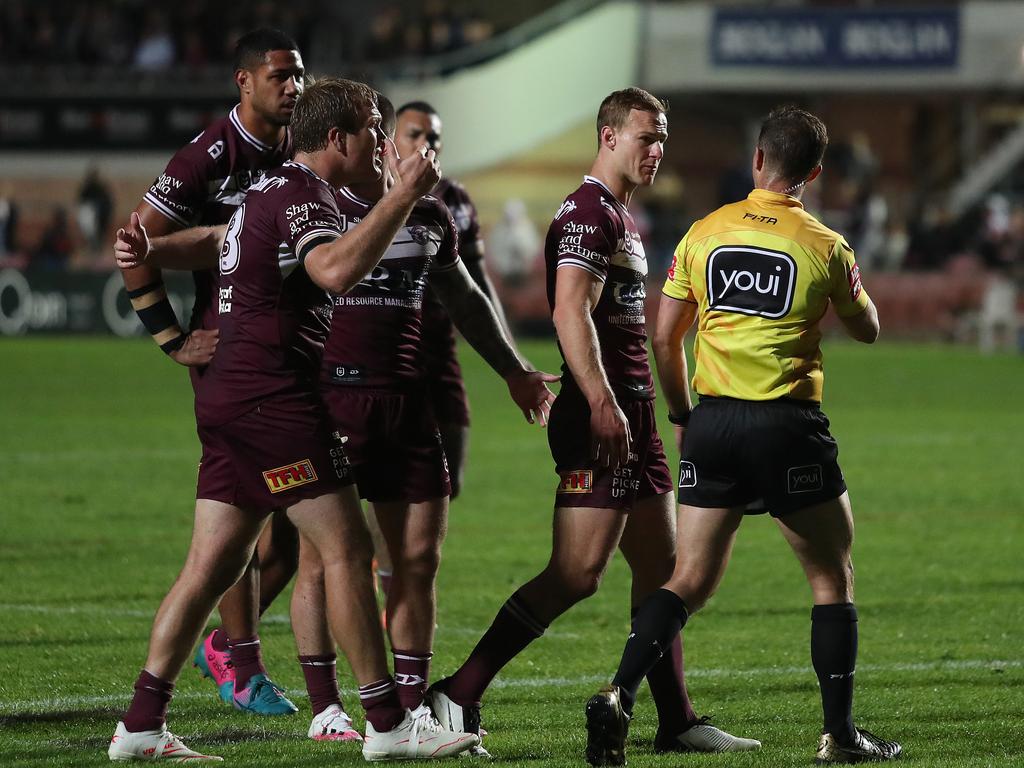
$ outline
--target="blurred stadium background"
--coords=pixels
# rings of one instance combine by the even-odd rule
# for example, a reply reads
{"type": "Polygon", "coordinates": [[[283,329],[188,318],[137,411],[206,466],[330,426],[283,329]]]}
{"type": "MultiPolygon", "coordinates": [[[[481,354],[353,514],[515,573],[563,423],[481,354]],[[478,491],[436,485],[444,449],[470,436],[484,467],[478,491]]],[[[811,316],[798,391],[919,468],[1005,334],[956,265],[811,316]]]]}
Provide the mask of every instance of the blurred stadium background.
{"type": "MultiPolygon", "coordinates": [[[[749,150],[761,116],[774,104],[793,101],[823,116],[832,135],[823,180],[808,189],[807,206],[849,237],[881,314],[885,335],[1018,348],[1024,219],[1024,3],[986,0],[907,2],[817,0],[770,2],[656,2],[431,0],[247,2],[225,5],[192,0],[1,0],[0,22],[0,334],[141,332],[111,270],[110,240],[174,150],[235,104],[229,51],[240,32],[261,24],[278,25],[298,38],[310,73],[337,73],[371,82],[399,104],[413,98],[432,101],[445,121],[444,171],[463,180],[479,207],[490,254],[490,269],[520,331],[548,331],[540,258],[542,235],[563,195],[575,187],[594,154],[593,117],[601,97],[615,88],[637,83],[670,100],[670,139],[658,182],[635,205],[652,261],[652,285],[659,284],[674,246],[691,221],[750,190],[749,150]]],[[[188,304],[188,279],[175,283],[179,303],[188,304]]]]}

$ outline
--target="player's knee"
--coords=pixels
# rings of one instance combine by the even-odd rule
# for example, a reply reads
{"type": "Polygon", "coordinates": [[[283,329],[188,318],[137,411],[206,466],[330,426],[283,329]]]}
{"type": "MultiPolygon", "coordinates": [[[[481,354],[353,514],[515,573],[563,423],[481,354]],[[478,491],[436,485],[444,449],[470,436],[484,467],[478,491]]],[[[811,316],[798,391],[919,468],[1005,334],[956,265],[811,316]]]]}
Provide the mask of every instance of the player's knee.
{"type": "Polygon", "coordinates": [[[717,586],[716,574],[692,568],[685,568],[676,572],[670,582],[673,590],[682,597],[691,613],[701,609],[713,595],[717,586]]]}
{"type": "Polygon", "coordinates": [[[403,577],[433,581],[439,569],[441,557],[439,546],[424,545],[407,550],[393,564],[395,574],[403,577]]]}
{"type": "Polygon", "coordinates": [[[565,591],[568,598],[574,603],[588,598],[597,592],[601,583],[604,572],[603,568],[595,568],[591,567],[564,576],[565,591]]]}

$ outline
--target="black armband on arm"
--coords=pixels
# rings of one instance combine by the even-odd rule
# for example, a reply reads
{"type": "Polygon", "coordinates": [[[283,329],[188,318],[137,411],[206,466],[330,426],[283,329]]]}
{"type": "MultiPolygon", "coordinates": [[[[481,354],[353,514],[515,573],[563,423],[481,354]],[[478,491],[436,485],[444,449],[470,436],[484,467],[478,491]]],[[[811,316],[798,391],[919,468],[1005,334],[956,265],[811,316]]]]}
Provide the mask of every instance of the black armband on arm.
{"type": "Polygon", "coordinates": [[[667,416],[669,422],[675,426],[686,427],[689,421],[691,412],[688,411],[685,415],[681,416],[674,415],[670,411],[667,416]]]}
{"type": "Polygon", "coordinates": [[[176,316],[167,296],[163,282],[159,280],[128,292],[129,299],[136,313],[143,325],[163,351],[168,354],[177,350],[183,345],[187,337],[180,327],[176,316]]]}

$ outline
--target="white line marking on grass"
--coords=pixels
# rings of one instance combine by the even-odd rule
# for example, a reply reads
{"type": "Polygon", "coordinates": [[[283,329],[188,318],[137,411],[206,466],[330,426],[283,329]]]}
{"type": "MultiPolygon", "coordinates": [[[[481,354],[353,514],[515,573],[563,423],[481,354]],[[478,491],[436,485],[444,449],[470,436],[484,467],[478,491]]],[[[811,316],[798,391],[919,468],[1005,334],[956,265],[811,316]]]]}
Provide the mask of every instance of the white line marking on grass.
{"type": "MultiPolygon", "coordinates": [[[[74,710],[92,706],[128,705],[130,693],[70,696],[35,699],[10,699],[0,703],[0,716],[8,716],[45,710],[54,711],[74,710]]],[[[994,660],[973,659],[964,660],[857,665],[860,672],[894,673],[940,671],[986,670],[1024,667],[1024,660],[994,660]]],[[[750,668],[746,669],[699,669],[687,670],[687,678],[746,678],[804,676],[813,680],[813,670],[808,666],[750,668]]],[[[600,684],[607,681],[607,676],[585,675],[572,678],[567,677],[498,679],[492,683],[492,687],[502,689],[557,687],[600,684]]],[[[210,691],[183,691],[175,694],[175,699],[213,699],[215,694],[210,691]]],[[[288,690],[287,694],[293,698],[304,698],[307,694],[301,690],[288,690]]],[[[350,697],[355,695],[355,690],[345,690],[341,692],[350,697]]]]}

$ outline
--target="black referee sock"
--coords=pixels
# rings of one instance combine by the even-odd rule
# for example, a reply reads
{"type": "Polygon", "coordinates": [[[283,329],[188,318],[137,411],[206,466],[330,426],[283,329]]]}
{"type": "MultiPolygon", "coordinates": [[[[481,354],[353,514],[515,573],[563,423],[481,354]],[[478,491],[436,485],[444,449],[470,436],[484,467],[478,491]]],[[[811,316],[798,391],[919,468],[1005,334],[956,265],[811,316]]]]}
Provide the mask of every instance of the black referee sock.
{"type": "Polygon", "coordinates": [[[857,612],[853,603],[842,604],[815,605],[812,610],[811,653],[812,663],[819,681],[824,719],[824,731],[833,734],[841,744],[850,744],[855,738],[852,714],[852,706],[858,638],[857,631],[857,612]]]}
{"type": "Polygon", "coordinates": [[[688,611],[683,600],[670,590],[658,589],[647,598],[639,608],[634,619],[613,684],[622,688],[624,706],[630,715],[640,685],[644,678],[671,645],[687,621],[688,611]]]}

